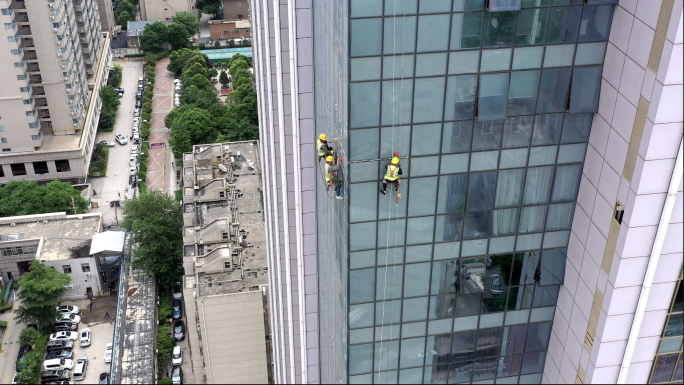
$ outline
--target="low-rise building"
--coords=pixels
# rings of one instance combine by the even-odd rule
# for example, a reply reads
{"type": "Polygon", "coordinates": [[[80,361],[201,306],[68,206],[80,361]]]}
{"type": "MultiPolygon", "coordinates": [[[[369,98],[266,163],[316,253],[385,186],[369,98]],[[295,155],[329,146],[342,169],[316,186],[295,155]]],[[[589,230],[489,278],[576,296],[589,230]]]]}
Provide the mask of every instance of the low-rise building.
{"type": "Polygon", "coordinates": [[[196,1],[186,0],[140,0],[139,3],[141,20],[158,21],[171,21],[174,15],[179,12],[191,12],[196,14],[194,5],[196,1]]]}
{"type": "Polygon", "coordinates": [[[223,0],[222,16],[224,20],[239,19],[244,19],[249,18],[249,1],[241,0],[223,0]]]}
{"type": "Polygon", "coordinates": [[[247,19],[242,20],[210,20],[209,25],[211,40],[234,40],[251,39],[251,22],[247,19]]]}
{"type": "Polygon", "coordinates": [[[272,383],[269,313],[268,272],[261,192],[261,173],[258,141],[195,145],[193,151],[183,155],[183,239],[184,249],[183,264],[185,273],[183,285],[185,311],[188,325],[198,325],[187,328],[192,362],[196,383],[272,383]]]}
{"type": "Polygon", "coordinates": [[[146,25],[157,21],[153,20],[151,21],[129,21],[127,26],[126,37],[127,43],[129,48],[134,47],[140,47],[140,41],[139,37],[143,32],[146,25]]]}

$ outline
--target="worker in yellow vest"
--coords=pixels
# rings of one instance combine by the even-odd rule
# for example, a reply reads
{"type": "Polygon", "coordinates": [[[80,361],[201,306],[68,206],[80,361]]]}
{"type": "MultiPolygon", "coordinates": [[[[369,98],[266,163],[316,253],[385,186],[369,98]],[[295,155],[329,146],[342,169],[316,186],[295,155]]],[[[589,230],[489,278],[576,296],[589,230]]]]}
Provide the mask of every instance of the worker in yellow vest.
{"type": "Polygon", "coordinates": [[[329,154],[330,156],[333,152],[332,147],[328,146],[327,139],[327,135],[322,133],[317,141],[317,148],[319,159],[319,164],[321,159],[325,159],[329,154]]]}
{"type": "Polygon", "coordinates": [[[401,180],[400,177],[402,174],[400,163],[399,165],[400,159],[397,157],[393,157],[390,164],[387,166],[386,173],[383,179],[383,187],[379,192],[385,195],[388,182],[395,183],[395,191],[399,192],[398,191],[401,180]]]}
{"type": "Polygon", "coordinates": [[[325,175],[326,185],[334,188],[336,195],[336,199],[344,199],[341,196],[341,180],[337,174],[341,166],[340,165],[342,158],[338,159],[337,164],[335,164],[333,156],[328,155],[326,159],[325,171],[325,175]]]}

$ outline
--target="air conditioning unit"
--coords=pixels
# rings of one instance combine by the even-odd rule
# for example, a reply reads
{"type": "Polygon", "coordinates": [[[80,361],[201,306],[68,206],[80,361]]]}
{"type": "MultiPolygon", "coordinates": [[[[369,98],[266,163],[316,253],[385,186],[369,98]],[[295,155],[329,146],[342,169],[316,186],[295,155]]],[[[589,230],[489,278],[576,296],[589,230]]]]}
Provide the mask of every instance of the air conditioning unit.
{"type": "Polygon", "coordinates": [[[58,32],[58,29],[57,28],[53,28],[53,32],[56,33],[58,32]]]}
{"type": "Polygon", "coordinates": [[[66,67],[63,65],[61,65],[61,68],[63,69],[66,67]]]}
{"type": "Polygon", "coordinates": [[[72,90],[71,88],[67,88],[66,90],[69,94],[72,90]]]}
{"type": "Polygon", "coordinates": [[[62,53],[58,53],[57,55],[58,57],[62,57],[62,53]]]}
{"type": "Polygon", "coordinates": [[[61,45],[63,43],[59,40],[57,40],[57,45],[61,45]]]}
{"type": "Polygon", "coordinates": [[[73,124],[73,127],[78,127],[78,124],[73,124]]]}
{"type": "Polygon", "coordinates": [[[51,20],[54,20],[56,18],[53,16],[51,16],[51,20]]]}
{"type": "Polygon", "coordinates": [[[71,115],[74,116],[75,114],[75,112],[71,112],[71,115]]]}
{"type": "Polygon", "coordinates": [[[68,77],[64,77],[64,81],[68,81],[68,77]]]}
{"type": "Polygon", "coordinates": [[[73,104],[74,101],[73,100],[69,100],[68,102],[69,104],[73,104]]]}
{"type": "Polygon", "coordinates": [[[49,8],[53,8],[54,6],[54,4],[50,3],[48,3],[49,7],[49,8]]]}

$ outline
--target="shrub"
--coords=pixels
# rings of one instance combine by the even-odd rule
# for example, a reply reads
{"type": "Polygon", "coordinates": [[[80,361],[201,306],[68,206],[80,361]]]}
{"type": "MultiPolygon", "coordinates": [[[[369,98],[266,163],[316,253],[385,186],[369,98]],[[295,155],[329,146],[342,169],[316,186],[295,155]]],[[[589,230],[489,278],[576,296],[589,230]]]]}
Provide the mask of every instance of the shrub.
{"type": "Polygon", "coordinates": [[[160,305],[158,311],[158,319],[160,326],[160,330],[162,324],[168,324],[168,320],[172,315],[172,305],[171,300],[168,296],[162,295],[160,298],[160,305]]]}
{"type": "Polygon", "coordinates": [[[152,108],[151,103],[145,103],[143,106],[143,113],[151,114],[152,112],[152,108]]]}
{"type": "Polygon", "coordinates": [[[8,322],[6,321],[0,321],[0,328],[7,328],[8,322]]]}
{"type": "MultiPolygon", "coordinates": [[[[170,324],[166,323],[159,325],[157,335],[158,366],[161,373],[166,367],[171,357],[173,349],[176,345],[176,342],[174,338],[170,336],[171,332],[170,324]]],[[[168,303],[169,302],[167,297],[166,299],[168,303]]]]}
{"type": "Polygon", "coordinates": [[[144,181],[146,181],[146,172],[144,172],[141,170],[140,170],[136,172],[136,176],[139,180],[144,181]]]}
{"type": "Polygon", "coordinates": [[[0,307],[0,313],[4,313],[4,312],[12,309],[13,307],[13,302],[11,302],[5,305],[1,306],[0,307]]]}
{"type": "Polygon", "coordinates": [[[198,45],[200,49],[205,49],[206,46],[205,43],[200,42],[198,45]]]}
{"type": "Polygon", "coordinates": [[[175,190],[175,197],[177,201],[181,201],[182,199],[182,189],[177,189],[179,190],[175,190]]]}
{"type": "Polygon", "coordinates": [[[30,327],[23,330],[22,331],[19,338],[20,346],[24,346],[29,345],[33,346],[37,341],[37,340],[40,336],[40,333],[35,329],[30,327]]]}
{"type": "Polygon", "coordinates": [[[144,122],[141,127],[140,135],[143,140],[149,140],[150,132],[150,122],[144,122]]]}
{"type": "Polygon", "coordinates": [[[164,385],[169,384],[167,385],[173,384],[172,379],[170,377],[166,377],[159,380],[158,380],[157,384],[161,385],[164,384],[164,385]]]}
{"type": "Polygon", "coordinates": [[[138,189],[140,193],[146,192],[146,182],[144,181],[140,181],[138,184],[138,189]]]}

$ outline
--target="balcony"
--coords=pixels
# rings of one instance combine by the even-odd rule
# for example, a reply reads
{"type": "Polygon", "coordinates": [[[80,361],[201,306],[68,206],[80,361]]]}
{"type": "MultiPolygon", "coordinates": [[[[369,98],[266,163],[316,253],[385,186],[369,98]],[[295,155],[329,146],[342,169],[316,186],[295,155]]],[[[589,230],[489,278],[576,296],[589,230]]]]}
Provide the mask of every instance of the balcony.
{"type": "Polygon", "coordinates": [[[24,60],[26,61],[33,60],[37,60],[37,55],[35,50],[25,50],[24,53],[24,60]]]}
{"type": "Polygon", "coordinates": [[[27,13],[25,12],[17,12],[16,15],[16,21],[19,23],[25,23],[29,22],[29,18],[27,13]]]}
{"type": "Polygon", "coordinates": [[[48,109],[41,109],[39,110],[38,111],[38,118],[41,119],[51,119],[50,112],[48,109]]]}
{"type": "Polygon", "coordinates": [[[13,2],[12,0],[12,5],[15,10],[21,10],[26,9],[26,6],[24,1],[22,0],[14,0],[13,2]]]}
{"type": "Polygon", "coordinates": [[[23,37],[30,36],[32,35],[32,32],[30,26],[26,25],[21,25],[19,26],[18,27],[18,34],[23,37]]]}
{"type": "MultiPolygon", "coordinates": [[[[46,98],[36,98],[35,101],[35,106],[38,108],[47,107],[48,105],[46,98]]],[[[39,113],[40,115],[40,110],[39,113]]],[[[35,96],[35,93],[34,94],[35,96]]]]}
{"type": "Polygon", "coordinates": [[[33,89],[33,95],[36,96],[44,96],[45,94],[44,88],[41,86],[34,86],[33,89]]]}
{"type": "Polygon", "coordinates": [[[31,73],[40,72],[40,67],[38,63],[28,63],[26,67],[27,67],[27,71],[31,74],[31,73]]]}
{"type": "Polygon", "coordinates": [[[33,38],[27,37],[29,38],[21,38],[21,43],[24,48],[31,48],[35,46],[34,43],[33,38]]]}
{"type": "Polygon", "coordinates": [[[30,75],[29,80],[30,78],[30,82],[32,85],[41,84],[42,84],[42,76],[38,74],[39,75],[30,75]]]}

